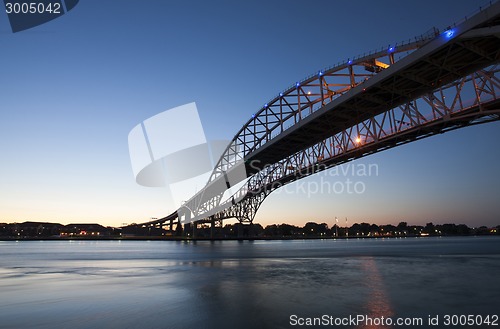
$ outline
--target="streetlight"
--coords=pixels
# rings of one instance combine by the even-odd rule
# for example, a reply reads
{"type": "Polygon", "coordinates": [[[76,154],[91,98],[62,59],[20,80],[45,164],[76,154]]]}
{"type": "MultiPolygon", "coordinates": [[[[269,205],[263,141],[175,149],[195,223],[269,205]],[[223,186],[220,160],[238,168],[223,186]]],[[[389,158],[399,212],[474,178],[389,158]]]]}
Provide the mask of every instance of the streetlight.
{"type": "Polygon", "coordinates": [[[346,237],[348,237],[348,229],[347,220],[347,216],[346,218],[346,237]]]}

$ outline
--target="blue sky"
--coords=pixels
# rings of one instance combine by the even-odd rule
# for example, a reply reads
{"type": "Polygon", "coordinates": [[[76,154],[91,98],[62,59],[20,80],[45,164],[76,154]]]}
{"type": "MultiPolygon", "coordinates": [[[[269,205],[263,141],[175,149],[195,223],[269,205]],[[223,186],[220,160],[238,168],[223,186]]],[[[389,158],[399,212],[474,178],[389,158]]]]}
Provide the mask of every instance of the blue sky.
{"type": "MultiPolygon", "coordinates": [[[[116,226],[163,216],[173,211],[166,189],[141,187],[135,183],[130,164],[127,141],[128,132],[140,122],[162,111],[196,101],[208,140],[230,139],[262,104],[296,81],[318,70],[353,56],[419,35],[434,26],[442,29],[476,11],[486,1],[404,1],[379,1],[376,5],[371,1],[199,1],[119,0],[82,0],[70,13],[41,26],[14,34],[10,31],[6,15],[0,14],[1,63],[0,68],[0,223],[30,220],[62,222],[95,222],[116,226]]],[[[456,222],[471,225],[500,225],[500,182],[498,141],[500,137],[499,122],[459,130],[393,149],[356,161],[350,165],[376,164],[379,175],[352,178],[363,182],[365,190],[363,194],[320,193],[310,196],[300,190],[277,193],[266,199],[255,221],[264,224],[286,222],[301,225],[310,220],[333,224],[335,216],[354,222],[397,223],[402,220],[415,224],[456,222]]],[[[331,175],[306,178],[301,184],[339,179],[331,175]]]]}

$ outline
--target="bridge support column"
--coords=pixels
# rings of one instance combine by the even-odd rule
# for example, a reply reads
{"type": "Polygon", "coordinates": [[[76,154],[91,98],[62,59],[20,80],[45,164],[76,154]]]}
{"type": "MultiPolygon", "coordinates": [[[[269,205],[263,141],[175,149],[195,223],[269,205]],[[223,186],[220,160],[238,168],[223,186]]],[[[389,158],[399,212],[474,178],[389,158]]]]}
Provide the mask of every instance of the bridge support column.
{"type": "Polygon", "coordinates": [[[211,216],[210,227],[210,238],[212,239],[217,237],[217,235],[220,235],[223,227],[223,221],[222,219],[218,219],[214,216],[211,216]]]}
{"type": "Polygon", "coordinates": [[[254,236],[253,224],[251,223],[244,224],[242,223],[238,223],[237,226],[237,236],[239,239],[246,238],[253,238],[254,236]]]}
{"type": "Polygon", "coordinates": [[[239,238],[243,238],[244,236],[244,225],[241,223],[239,223],[237,231],[237,237],[239,238]]]}
{"type": "Polygon", "coordinates": [[[193,223],[185,223],[184,226],[184,230],[183,228],[184,234],[184,236],[188,237],[192,236],[192,232],[193,228],[192,227],[193,223]]]}
{"type": "Polygon", "coordinates": [[[183,228],[181,223],[179,218],[177,224],[176,222],[176,226],[175,235],[178,236],[182,236],[183,232],[183,228]]]}

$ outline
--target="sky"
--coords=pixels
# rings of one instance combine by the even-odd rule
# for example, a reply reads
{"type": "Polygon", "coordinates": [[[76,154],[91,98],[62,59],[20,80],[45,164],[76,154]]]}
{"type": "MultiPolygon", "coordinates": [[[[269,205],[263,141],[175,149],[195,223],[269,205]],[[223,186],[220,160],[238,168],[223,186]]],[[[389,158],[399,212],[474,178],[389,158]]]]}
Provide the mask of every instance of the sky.
{"type": "MultiPolygon", "coordinates": [[[[46,221],[64,223],[97,223],[114,226],[162,217],[174,211],[166,188],[148,188],[136,184],[129,157],[127,137],[132,128],[146,119],[174,107],[195,101],[208,140],[231,139],[243,124],[267,101],[296,81],[338,62],[424,33],[434,26],[443,29],[478,10],[486,2],[477,0],[415,1],[369,1],[288,0],[242,1],[82,0],[72,11],[48,23],[22,32],[12,33],[6,15],[0,12],[0,222],[46,221]]],[[[265,200],[254,221],[263,225],[285,223],[303,226],[307,221],[325,222],[331,226],[337,217],[351,225],[356,222],[425,224],[462,223],[473,226],[500,226],[500,191],[499,152],[500,122],[461,129],[382,152],[344,165],[345,175],[335,169],[298,181],[284,190],[278,190],[265,200]],[[338,183],[336,191],[313,193],[323,182],[338,183]],[[349,193],[347,179],[357,186],[357,192],[349,193]]]]}

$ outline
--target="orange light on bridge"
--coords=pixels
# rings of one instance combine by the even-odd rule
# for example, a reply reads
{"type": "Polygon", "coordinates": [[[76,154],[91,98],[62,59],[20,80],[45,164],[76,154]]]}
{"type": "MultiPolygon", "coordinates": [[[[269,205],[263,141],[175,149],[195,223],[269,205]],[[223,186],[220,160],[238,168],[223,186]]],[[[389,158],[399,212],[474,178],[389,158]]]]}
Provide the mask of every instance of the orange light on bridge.
{"type": "Polygon", "coordinates": [[[358,136],[355,140],[356,144],[360,144],[361,142],[361,138],[358,136]]]}

